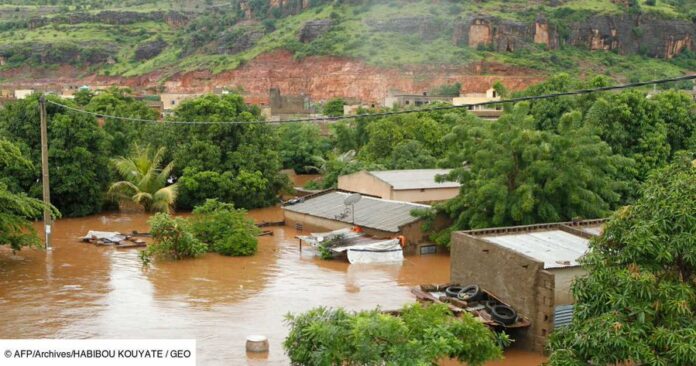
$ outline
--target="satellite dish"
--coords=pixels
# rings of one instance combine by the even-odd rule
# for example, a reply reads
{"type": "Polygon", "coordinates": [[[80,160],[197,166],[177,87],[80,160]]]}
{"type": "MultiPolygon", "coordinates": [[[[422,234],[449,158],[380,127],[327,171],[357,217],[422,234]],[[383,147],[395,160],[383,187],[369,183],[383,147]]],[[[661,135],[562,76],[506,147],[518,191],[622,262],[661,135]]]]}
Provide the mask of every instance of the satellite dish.
{"type": "Polygon", "coordinates": [[[354,193],[345,198],[344,203],[346,205],[352,205],[358,202],[363,197],[358,193],[354,193]]]}

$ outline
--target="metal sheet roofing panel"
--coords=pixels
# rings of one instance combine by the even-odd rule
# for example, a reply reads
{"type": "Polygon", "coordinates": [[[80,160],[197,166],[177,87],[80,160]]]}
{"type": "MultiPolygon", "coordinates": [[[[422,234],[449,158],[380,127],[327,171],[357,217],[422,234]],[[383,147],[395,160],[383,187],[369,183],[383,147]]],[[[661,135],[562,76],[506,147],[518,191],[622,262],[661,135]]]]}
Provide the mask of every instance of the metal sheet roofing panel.
{"type": "MultiPolygon", "coordinates": [[[[385,200],[364,196],[354,206],[354,224],[360,226],[395,233],[399,231],[400,226],[420,220],[410,214],[411,210],[421,208],[427,208],[431,206],[406,202],[385,200]]],[[[342,192],[331,192],[309,198],[302,202],[296,204],[282,207],[288,211],[302,213],[347,223],[353,223],[353,217],[350,206],[344,204],[345,199],[350,194],[342,192]]]]}
{"type": "Polygon", "coordinates": [[[408,170],[371,171],[369,171],[370,174],[387,183],[397,190],[414,189],[439,188],[453,188],[460,187],[459,182],[436,182],[434,178],[438,175],[444,175],[449,173],[450,169],[412,169],[408,170]]]}
{"type": "Polygon", "coordinates": [[[483,236],[484,239],[520,253],[544,263],[544,269],[578,266],[578,259],[584,255],[588,249],[588,239],[560,230],[549,230],[547,231],[537,231],[498,235],[491,235],[483,236]]]}

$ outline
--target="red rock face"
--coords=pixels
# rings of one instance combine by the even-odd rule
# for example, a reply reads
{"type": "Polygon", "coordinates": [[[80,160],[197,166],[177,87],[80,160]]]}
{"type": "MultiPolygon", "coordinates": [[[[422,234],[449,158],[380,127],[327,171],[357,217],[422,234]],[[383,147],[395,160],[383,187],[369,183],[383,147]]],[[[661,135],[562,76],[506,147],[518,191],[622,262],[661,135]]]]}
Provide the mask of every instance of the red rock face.
{"type": "Polygon", "coordinates": [[[381,68],[368,65],[363,62],[344,58],[320,56],[297,60],[288,51],[276,51],[259,56],[241,68],[217,74],[204,70],[175,74],[160,86],[160,72],[129,78],[99,76],[77,77],[78,70],[67,68],[54,75],[39,75],[27,70],[10,75],[0,72],[0,77],[8,77],[18,81],[32,79],[31,83],[19,82],[15,84],[39,89],[41,85],[47,86],[59,84],[80,85],[110,85],[131,87],[135,90],[162,91],[173,93],[192,93],[211,92],[217,87],[243,88],[247,103],[268,104],[269,88],[279,88],[283,95],[308,95],[313,102],[339,97],[354,99],[367,103],[381,104],[390,91],[419,94],[433,89],[444,84],[462,83],[462,93],[475,92],[484,92],[497,81],[501,81],[509,90],[519,90],[544,79],[543,75],[529,70],[498,64],[483,62],[460,66],[447,65],[409,66],[398,68],[381,68]]]}
{"type": "Polygon", "coordinates": [[[529,71],[498,64],[479,63],[463,66],[416,66],[397,68],[381,68],[370,66],[362,62],[343,58],[331,57],[310,57],[300,61],[295,60],[290,52],[278,51],[260,56],[241,68],[215,75],[200,71],[177,75],[164,84],[169,92],[200,92],[211,91],[216,87],[241,87],[246,92],[248,101],[256,103],[266,104],[268,100],[268,89],[279,88],[284,95],[308,95],[313,101],[327,100],[335,97],[345,97],[371,103],[381,103],[391,90],[407,93],[422,93],[444,84],[461,82],[463,92],[484,92],[496,81],[501,81],[508,89],[519,90],[542,80],[543,76],[529,71]]]}

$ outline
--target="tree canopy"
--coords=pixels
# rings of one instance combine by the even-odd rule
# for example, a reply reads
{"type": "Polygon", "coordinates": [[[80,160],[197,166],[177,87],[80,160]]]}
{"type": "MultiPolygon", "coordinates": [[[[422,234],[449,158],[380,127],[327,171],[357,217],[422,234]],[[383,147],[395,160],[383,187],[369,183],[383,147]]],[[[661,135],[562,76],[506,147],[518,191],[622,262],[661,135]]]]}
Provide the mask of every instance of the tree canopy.
{"type": "MultiPolygon", "coordinates": [[[[42,201],[29,197],[23,192],[13,192],[4,182],[0,181],[0,245],[9,245],[14,251],[26,246],[38,246],[40,242],[29,220],[39,217],[46,206],[42,201]]],[[[31,162],[22,155],[18,147],[7,141],[0,139],[0,172],[8,172],[18,168],[32,169],[31,162]]],[[[59,216],[58,210],[50,206],[53,217],[59,216]]]]}
{"type": "Polygon", "coordinates": [[[576,300],[574,319],[568,328],[554,332],[550,346],[551,352],[550,365],[624,364],[651,365],[696,365],[696,233],[696,161],[689,161],[693,158],[681,153],[672,165],[656,170],[642,189],[640,198],[632,205],[618,210],[606,225],[601,236],[591,241],[589,254],[582,260],[588,275],[577,280],[573,287],[573,294],[576,300]]]}
{"type": "Polygon", "coordinates": [[[464,313],[458,318],[453,317],[448,308],[440,303],[427,306],[415,304],[405,306],[398,317],[381,313],[377,310],[349,313],[342,309],[317,308],[300,315],[287,314],[286,321],[291,328],[283,346],[293,365],[432,365],[444,358],[455,358],[472,366],[481,365],[490,360],[501,358],[502,352],[500,345],[507,343],[507,336],[498,336],[468,313],[464,313]]]}
{"type": "MultiPolygon", "coordinates": [[[[91,116],[67,111],[51,104],[47,105],[49,149],[49,172],[51,179],[51,202],[66,216],[83,216],[101,211],[110,179],[108,151],[110,142],[109,137],[98,125],[96,120],[91,116]]],[[[23,151],[27,151],[34,167],[40,166],[40,142],[38,96],[34,95],[26,99],[11,103],[0,109],[0,129],[6,137],[16,143],[23,151]]],[[[38,168],[34,168],[31,179],[14,182],[31,196],[40,197],[41,185],[38,168]]],[[[70,103],[68,100],[61,103],[70,103]]]]}
{"type": "Polygon", "coordinates": [[[609,146],[600,140],[590,127],[583,125],[577,112],[568,113],[561,118],[556,131],[540,130],[535,129],[535,118],[530,115],[527,103],[519,103],[512,111],[494,122],[468,123],[456,127],[445,140],[459,153],[448,156],[453,165],[459,164],[447,178],[459,181],[462,185],[460,194],[442,207],[454,219],[456,228],[465,229],[562,221],[578,218],[593,218],[605,216],[620,198],[617,192],[623,183],[617,179],[617,172],[620,167],[630,164],[630,160],[613,154],[609,146]]]}

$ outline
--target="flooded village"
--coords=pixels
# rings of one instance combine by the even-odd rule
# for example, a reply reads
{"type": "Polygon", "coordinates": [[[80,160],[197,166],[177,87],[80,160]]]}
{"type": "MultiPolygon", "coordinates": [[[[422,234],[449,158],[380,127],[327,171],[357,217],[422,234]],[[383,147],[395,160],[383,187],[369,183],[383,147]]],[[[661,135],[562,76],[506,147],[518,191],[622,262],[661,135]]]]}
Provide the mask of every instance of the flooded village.
{"type": "Polygon", "coordinates": [[[693,0],[434,1],[430,0],[7,0],[0,2],[0,366],[426,366],[692,366],[696,365],[696,11],[693,0]]]}

